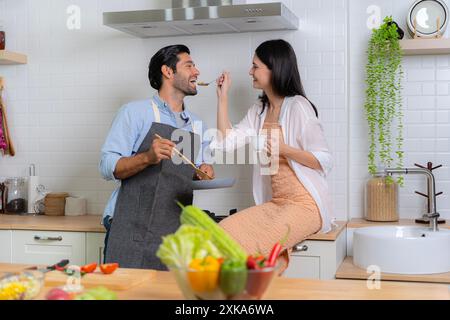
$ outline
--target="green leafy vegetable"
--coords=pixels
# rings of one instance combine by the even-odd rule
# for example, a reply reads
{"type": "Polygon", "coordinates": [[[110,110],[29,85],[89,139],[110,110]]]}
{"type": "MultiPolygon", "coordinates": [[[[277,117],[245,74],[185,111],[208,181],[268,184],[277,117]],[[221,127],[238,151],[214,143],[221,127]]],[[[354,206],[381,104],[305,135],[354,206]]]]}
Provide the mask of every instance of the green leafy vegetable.
{"type": "Polygon", "coordinates": [[[182,209],[180,220],[182,224],[197,226],[205,230],[207,230],[211,233],[212,241],[224,255],[224,258],[242,261],[245,262],[247,258],[247,254],[243,248],[236,241],[232,239],[226,231],[221,227],[203,211],[197,207],[191,205],[187,206],[183,206],[181,203],[177,203],[182,209]]]}
{"type": "Polygon", "coordinates": [[[211,256],[215,258],[220,258],[222,254],[211,240],[211,236],[210,232],[199,227],[188,225],[182,225],[175,233],[163,237],[163,241],[156,254],[165,265],[180,268],[187,268],[192,259],[202,259],[207,256],[211,256]]]}

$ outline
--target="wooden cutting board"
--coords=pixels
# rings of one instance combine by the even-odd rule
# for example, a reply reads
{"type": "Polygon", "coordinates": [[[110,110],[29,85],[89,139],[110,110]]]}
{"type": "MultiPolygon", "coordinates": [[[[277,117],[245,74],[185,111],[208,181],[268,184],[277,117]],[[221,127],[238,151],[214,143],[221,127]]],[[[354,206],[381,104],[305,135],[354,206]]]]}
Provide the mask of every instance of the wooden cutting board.
{"type": "MultiPolygon", "coordinates": [[[[112,290],[127,290],[142,283],[150,282],[155,275],[155,271],[149,270],[119,268],[112,274],[102,274],[98,267],[94,273],[85,274],[81,279],[81,285],[87,288],[102,286],[112,290]]],[[[66,284],[69,276],[60,271],[52,271],[45,274],[45,285],[50,287],[57,286],[62,286],[66,284]]]]}

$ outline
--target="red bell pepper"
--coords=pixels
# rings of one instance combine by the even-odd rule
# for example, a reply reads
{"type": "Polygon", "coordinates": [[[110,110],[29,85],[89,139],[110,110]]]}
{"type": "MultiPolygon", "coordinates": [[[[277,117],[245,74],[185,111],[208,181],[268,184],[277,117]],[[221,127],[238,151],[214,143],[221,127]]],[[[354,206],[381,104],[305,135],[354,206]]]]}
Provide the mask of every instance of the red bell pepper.
{"type": "Polygon", "coordinates": [[[274,267],[276,263],[276,261],[282,249],[283,245],[287,242],[290,232],[290,227],[288,224],[288,230],[287,232],[281,240],[274,245],[265,264],[268,267],[274,267]]]}
{"type": "Polygon", "coordinates": [[[248,256],[247,261],[247,268],[253,270],[255,269],[258,270],[263,268],[265,264],[266,259],[262,254],[258,254],[256,255],[252,255],[248,256]]]}
{"type": "Polygon", "coordinates": [[[81,267],[80,271],[83,273],[91,273],[95,271],[97,267],[97,263],[90,263],[92,264],[88,264],[81,267]]]}
{"type": "Polygon", "coordinates": [[[110,263],[106,264],[101,264],[100,266],[100,270],[105,274],[110,274],[114,272],[119,266],[119,264],[117,263],[110,263]]]}

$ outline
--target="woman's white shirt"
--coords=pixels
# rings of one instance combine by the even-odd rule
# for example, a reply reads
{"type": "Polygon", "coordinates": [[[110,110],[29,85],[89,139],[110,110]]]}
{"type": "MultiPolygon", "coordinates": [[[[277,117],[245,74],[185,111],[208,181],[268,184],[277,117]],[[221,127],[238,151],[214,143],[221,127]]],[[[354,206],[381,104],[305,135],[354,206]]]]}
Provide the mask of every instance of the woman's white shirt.
{"type": "MultiPolygon", "coordinates": [[[[311,195],[318,206],[322,219],[322,232],[329,232],[331,228],[331,205],[326,178],[332,167],[332,157],[327,144],[322,126],[315,114],[310,102],[302,96],[285,97],[282,105],[279,120],[282,130],[285,143],[292,147],[312,153],[321,164],[322,170],[315,170],[288,159],[289,164],[299,180],[311,195]]],[[[234,126],[229,130],[225,139],[217,135],[210,144],[210,149],[223,150],[227,152],[243,146],[251,141],[251,137],[260,134],[267,112],[267,107],[261,114],[262,108],[261,103],[257,103],[250,108],[240,123],[234,126]]],[[[253,194],[256,205],[260,205],[272,199],[271,179],[270,175],[262,175],[260,163],[253,166],[253,194]]]]}

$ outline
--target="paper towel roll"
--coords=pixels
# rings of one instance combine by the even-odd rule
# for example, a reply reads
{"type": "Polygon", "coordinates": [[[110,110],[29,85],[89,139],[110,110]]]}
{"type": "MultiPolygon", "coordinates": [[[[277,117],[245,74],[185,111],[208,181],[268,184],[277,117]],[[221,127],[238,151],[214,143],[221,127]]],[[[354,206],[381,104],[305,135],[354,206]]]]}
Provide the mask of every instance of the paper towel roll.
{"type": "Polygon", "coordinates": [[[36,213],[34,204],[37,199],[39,195],[37,188],[39,184],[39,177],[37,176],[29,176],[28,179],[28,207],[27,212],[30,213],[36,213]]]}
{"type": "Polygon", "coordinates": [[[85,198],[73,197],[68,197],[66,198],[65,211],[65,215],[68,216],[77,216],[84,215],[86,214],[86,210],[87,202],[85,198]]]}

